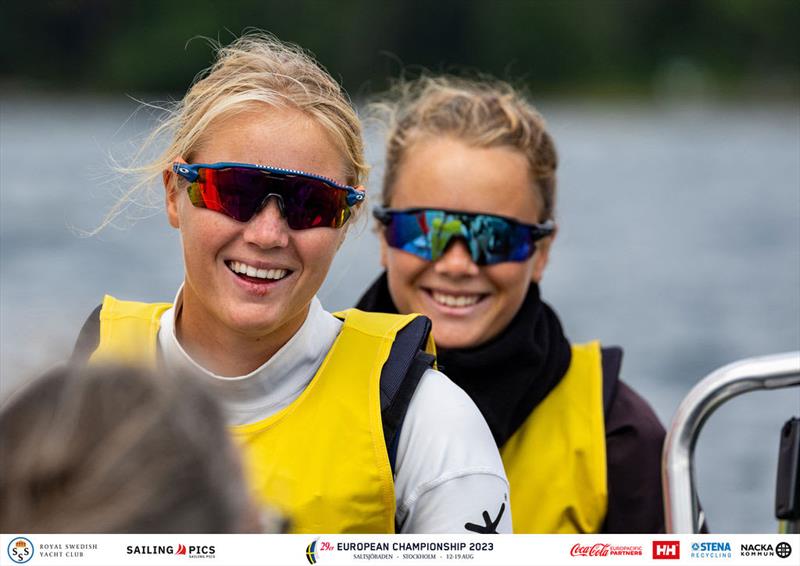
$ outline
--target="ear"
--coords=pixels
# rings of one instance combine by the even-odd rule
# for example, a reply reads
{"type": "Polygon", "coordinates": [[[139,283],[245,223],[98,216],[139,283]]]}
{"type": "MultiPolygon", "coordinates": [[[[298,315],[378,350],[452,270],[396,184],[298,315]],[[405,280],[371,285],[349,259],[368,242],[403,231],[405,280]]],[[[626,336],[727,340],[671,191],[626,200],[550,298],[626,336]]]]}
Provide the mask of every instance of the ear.
{"type": "Polygon", "coordinates": [[[180,228],[178,209],[178,199],[179,195],[176,174],[167,168],[162,174],[163,183],[165,188],[165,207],[168,220],[171,226],[177,229],[180,228]]]}
{"type": "Polygon", "coordinates": [[[536,242],[536,251],[533,257],[532,281],[536,283],[540,283],[549,260],[549,252],[553,242],[557,234],[557,227],[553,234],[543,239],[536,242]]]}

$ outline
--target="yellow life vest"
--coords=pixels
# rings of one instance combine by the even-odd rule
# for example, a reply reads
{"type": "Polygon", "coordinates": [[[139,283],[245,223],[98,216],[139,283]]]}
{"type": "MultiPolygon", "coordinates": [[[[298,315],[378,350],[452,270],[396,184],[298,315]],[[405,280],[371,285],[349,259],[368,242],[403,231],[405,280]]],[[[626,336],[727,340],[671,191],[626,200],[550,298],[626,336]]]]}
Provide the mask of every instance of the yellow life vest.
{"type": "MultiPolygon", "coordinates": [[[[246,476],[260,500],[279,509],[291,518],[293,533],[393,533],[395,510],[394,486],[383,433],[380,402],[380,376],[397,333],[418,316],[371,313],[351,309],[335,315],[344,321],[341,330],[317,373],[300,396],[286,408],[259,422],[230,428],[243,447],[246,476]]],[[[91,363],[109,359],[154,364],[157,356],[157,337],[160,315],[172,305],[166,303],[150,304],[121,301],[106,295],[100,315],[100,344],[90,359],[91,363]]],[[[426,350],[434,353],[433,341],[429,335],[426,350]]]]}
{"type": "Polygon", "coordinates": [[[509,482],[514,533],[593,533],[599,531],[606,516],[608,494],[607,487],[606,446],[602,388],[601,348],[597,341],[581,345],[573,345],[571,362],[568,371],[557,386],[534,410],[528,418],[502,448],[501,453],[509,482]]]}

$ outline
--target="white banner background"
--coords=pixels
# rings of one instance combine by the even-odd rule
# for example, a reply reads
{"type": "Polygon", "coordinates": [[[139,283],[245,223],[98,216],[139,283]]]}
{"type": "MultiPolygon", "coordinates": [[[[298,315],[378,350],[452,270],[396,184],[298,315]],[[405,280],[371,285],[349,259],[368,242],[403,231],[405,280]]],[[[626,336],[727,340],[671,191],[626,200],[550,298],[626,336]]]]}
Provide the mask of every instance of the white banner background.
{"type": "MultiPolygon", "coordinates": [[[[658,565],[685,564],[778,565],[793,566],[800,561],[800,535],[499,535],[493,536],[445,535],[81,535],[0,534],[0,564],[112,566],[121,565],[166,565],[262,566],[281,565],[401,564],[540,565],[658,565]],[[788,543],[791,553],[786,556],[743,556],[742,545],[762,545],[776,550],[778,543],[788,543]],[[636,552],[641,546],[641,555],[614,555],[618,551],[636,552]],[[660,548],[661,558],[654,558],[655,548],[660,548]],[[672,558],[678,549],[679,542],[679,558],[672,558]]],[[[787,545],[781,545],[781,554],[786,554],[787,545]]]]}

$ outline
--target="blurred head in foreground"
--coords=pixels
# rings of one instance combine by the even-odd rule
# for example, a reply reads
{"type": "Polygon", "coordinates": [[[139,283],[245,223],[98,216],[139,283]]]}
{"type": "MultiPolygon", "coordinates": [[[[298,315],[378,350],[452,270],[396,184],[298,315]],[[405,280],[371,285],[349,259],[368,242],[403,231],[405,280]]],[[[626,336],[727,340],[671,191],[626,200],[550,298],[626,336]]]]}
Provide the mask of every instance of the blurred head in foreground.
{"type": "Polygon", "coordinates": [[[0,410],[0,532],[224,533],[260,531],[259,516],[249,497],[237,453],[227,433],[223,415],[212,395],[194,380],[181,375],[152,374],[144,370],[120,366],[62,367],[50,371],[5,401],[0,410]]]}

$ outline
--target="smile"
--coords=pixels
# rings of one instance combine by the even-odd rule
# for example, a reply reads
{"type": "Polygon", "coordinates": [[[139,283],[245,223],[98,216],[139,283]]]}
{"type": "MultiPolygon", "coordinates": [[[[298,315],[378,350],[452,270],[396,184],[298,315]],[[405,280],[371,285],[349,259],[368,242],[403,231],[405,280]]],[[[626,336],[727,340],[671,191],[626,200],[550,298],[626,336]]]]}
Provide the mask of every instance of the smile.
{"type": "Polygon", "coordinates": [[[443,306],[461,308],[475,305],[486,297],[486,294],[452,294],[434,290],[427,290],[429,294],[435,302],[443,306]]]}
{"type": "Polygon", "coordinates": [[[246,276],[252,278],[277,281],[286,277],[289,272],[288,270],[280,268],[266,269],[260,269],[242,262],[236,261],[230,261],[225,263],[231,271],[237,274],[246,276]]]}

